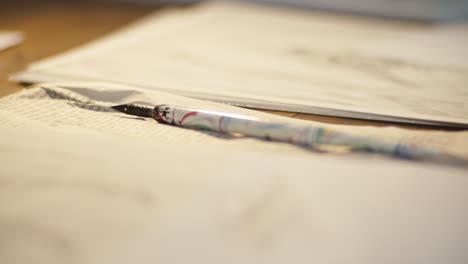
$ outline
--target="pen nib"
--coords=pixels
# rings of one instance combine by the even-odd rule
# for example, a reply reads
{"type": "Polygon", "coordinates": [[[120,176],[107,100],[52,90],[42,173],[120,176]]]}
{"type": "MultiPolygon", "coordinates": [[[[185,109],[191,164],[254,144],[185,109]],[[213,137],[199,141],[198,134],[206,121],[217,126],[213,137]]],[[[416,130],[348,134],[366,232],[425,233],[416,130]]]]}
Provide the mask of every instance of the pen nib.
{"type": "Polygon", "coordinates": [[[140,105],[126,104],[122,104],[124,105],[119,105],[111,106],[113,109],[126,114],[138,116],[143,117],[152,117],[152,115],[153,107],[140,105]]]}

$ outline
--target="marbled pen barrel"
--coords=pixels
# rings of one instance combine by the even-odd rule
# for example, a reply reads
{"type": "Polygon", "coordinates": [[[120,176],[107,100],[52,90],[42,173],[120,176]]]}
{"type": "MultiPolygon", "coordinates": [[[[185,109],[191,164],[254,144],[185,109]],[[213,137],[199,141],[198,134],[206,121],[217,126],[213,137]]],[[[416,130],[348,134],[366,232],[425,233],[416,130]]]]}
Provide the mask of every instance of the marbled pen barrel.
{"type": "Polygon", "coordinates": [[[360,150],[380,153],[403,158],[415,159],[432,158],[441,154],[438,151],[422,148],[412,145],[387,142],[372,138],[356,136],[349,134],[318,127],[309,126],[301,127],[278,123],[271,123],[259,120],[251,117],[233,114],[181,108],[167,105],[159,105],[154,108],[153,118],[161,122],[183,127],[234,134],[241,134],[247,136],[261,138],[274,141],[287,142],[306,147],[317,144],[345,146],[350,147],[356,150],[360,150]]]}
{"type": "Polygon", "coordinates": [[[305,127],[296,127],[285,124],[271,123],[260,121],[254,118],[235,114],[196,110],[176,107],[165,105],[155,106],[154,118],[159,121],[179,126],[198,129],[234,134],[241,134],[253,137],[285,142],[306,146],[319,142],[321,135],[325,132],[323,128],[305,127]]]}

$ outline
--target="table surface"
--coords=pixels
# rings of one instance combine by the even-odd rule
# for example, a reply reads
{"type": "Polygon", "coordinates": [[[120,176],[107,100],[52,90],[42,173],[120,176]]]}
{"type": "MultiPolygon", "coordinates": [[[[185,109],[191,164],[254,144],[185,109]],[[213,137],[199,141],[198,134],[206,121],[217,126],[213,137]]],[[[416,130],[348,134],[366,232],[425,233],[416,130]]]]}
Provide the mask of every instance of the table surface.
{"type": "MultiPolygon", "coordinates": [[[[30,63],[59,53],[86,43],[118,29],[127,24],[150,13],[160,11],[166,7],[162,6],[135,4],[123,4],[70,2],[16,1],[17,2],[2,4],[0,11],[0,25],[2,30],[20,30],[25,34],[25,40],[21,44],[0,53],[0,97],[19,91],[24,87],[20,84],[8,81],[8,76],[23,69],[30,63]]],[[[283,116],[329,123],[351,125],[396,126],[413,129],[436,129],[440,130],[445,128],[371,121],[286,112],[272,111],[264,111],[283,116]]]]}

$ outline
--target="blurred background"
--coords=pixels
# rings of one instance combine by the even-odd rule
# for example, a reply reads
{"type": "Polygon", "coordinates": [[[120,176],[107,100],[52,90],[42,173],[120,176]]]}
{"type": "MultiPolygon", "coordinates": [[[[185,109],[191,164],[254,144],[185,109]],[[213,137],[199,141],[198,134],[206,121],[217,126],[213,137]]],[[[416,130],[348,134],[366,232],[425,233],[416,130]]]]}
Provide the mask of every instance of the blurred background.
{"type": "MultiPolygon", "coordinates": [[[[235,1],[254,2],[271,3],[306,8],[312,8],[329,11],[334,11],[358,14],[362,15],[381,16],[393,18],[398,18],[416,20],[437,20],[458,19],[468,17],[468,0],[225,0],[228,1],[235,1]]],[[[191,3],[202,2],[199,0],[90,0],[88,1],[109,2],[118,2],[156,4],[181,3],[191,3]]],[[[61,0],[65,2],[70,0],[61,0]]]]}

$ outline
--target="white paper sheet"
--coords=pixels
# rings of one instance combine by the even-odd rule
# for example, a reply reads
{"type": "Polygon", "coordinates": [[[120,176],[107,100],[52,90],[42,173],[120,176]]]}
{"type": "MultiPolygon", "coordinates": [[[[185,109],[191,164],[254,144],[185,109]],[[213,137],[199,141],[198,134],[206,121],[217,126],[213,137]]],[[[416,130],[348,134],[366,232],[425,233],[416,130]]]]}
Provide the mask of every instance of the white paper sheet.
{"type": "Polygon", "coordinates": [[[0,29],[0,51],[7,49],[13,46],[17,45],[22,42],[23,38],[23,36],[20,32],[14,31],[1,31],[0,29]]]}
{"type": "Polygon", "coordinates": [[[56,57],[34,64],[24,73],[17,75],[14,79],[29,82],[65,80],[88,80],[109,81],[137,85],[151,89],[249,107],[348,117],[440,125],[468,126],[468,95],[466,91],[468,80],[468,64],[463,55],[468,42],[466,37],[451,37],[467,35],[467,27],[454,24],[442,27],[412,22],[402,22],[326,14],[261,6],[217,3],[204,5],[190,9],[155,14],[116,34],[56,57]]]}
{"type": "MultiPolygon", "coordinates": [[[[468,207],[468,180],[466,169],[396,160],[369,155],[338,155],[308,152],[285,144],[241,139],[230,140],[191,130],[172,127],[110,111],[107,105],[130,102],[178,104],[253,115],[304,124],[309,122],[289,119],[243,109],[124,86],[82,83],[78,84],[43,85],[0,99],[0,263],[75,263],[79,264],[110,263],[328,263],[332,264],[395,263],[443,263],[462,264],[467,258],[468,232],[466,226],[468,207]]],[[[411,135],[421,141],[420,135],[435,134],[383,128],[374,130],[389,136],[411,135]]],[[[458,133],[441,132],[442,138],[452,140],[456,134],[467,140],[466,132],[458,133]]],[[[351,128],[356,133],[368,133],[367,128],[351,128]]],[[[450,141],[444,145],[464,145],[450,141]]]]}

